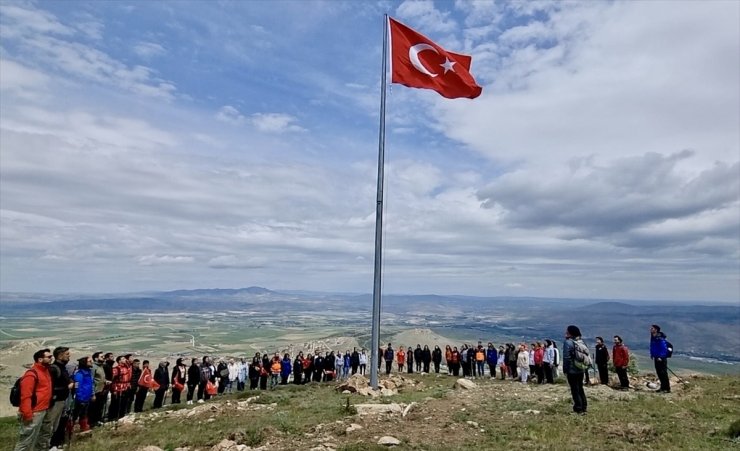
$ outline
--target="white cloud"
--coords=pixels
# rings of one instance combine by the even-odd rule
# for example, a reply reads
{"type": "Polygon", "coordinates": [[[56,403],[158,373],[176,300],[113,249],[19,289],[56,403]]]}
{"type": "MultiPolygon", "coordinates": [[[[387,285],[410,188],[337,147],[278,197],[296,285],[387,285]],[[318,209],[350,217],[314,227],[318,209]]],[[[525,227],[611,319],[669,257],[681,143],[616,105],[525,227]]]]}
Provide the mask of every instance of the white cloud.
{"type": "Polygon", "coordinates": [[[296,124],[297,120],[295,117],[287,114],[277,113],[255,113],[250,118],[251,124],[261,131],[270,133],[293,132],[300,132],[307,130],[296,124]]]}
{"type": "Polygon", "coordinates": [[[454,19],[450,18],[450,13],[441,11],[435,8],[434,3],[430,0],[407,0],[397,7],[396,12],[402,19],[413,20],[414,24],[407,24],[423,33],[421,34],[434,32],[445,33],[453,31],[458,27],[454,19]]]}
{"type": "Polygon", "coordinates": [[[153,57],[162,55],[166,52],[165,48],[161,45],[157,43],[151,42],[139,42],[132,47],[135,53],[143,58],[148,59],[153,57]]]}
{"type": "Polygon", "coordinates": [[[194,258],[190,256],[182,256],[160,255],[146,255],[138,258],[138,263],[143,266],[167,265],[174,264],[183,264],[192,263],[194,260],[194,258]]]}
{"type": "Polygon", "coordinates": [[[221,107],[216,115],[216,119],[225,122],[236,125],[242,124],[246,119],[234,106],[226,105],[221,107]]]}

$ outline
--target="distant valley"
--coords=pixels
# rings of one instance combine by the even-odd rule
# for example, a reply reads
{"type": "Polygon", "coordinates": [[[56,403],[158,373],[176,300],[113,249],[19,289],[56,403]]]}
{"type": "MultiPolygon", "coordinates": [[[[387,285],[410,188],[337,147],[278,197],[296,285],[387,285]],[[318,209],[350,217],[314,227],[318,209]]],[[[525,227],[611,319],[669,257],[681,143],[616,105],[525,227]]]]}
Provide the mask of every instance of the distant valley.
{"type": "MultiPolygon", "coordinates": [[[[428,328],[444,336],[463,341],[516,341],[550,338],[560,341],[565,327],[569,324],[579,325],[588,341],[599,335],[607,339],[616,334],[621,335],[633,351],[645,353],[648,347],[648,329],[652,323],[659,323],[676,349],[677,357],[716,360],[728,363],[740,363],[740,305],[698,305],[600,300],[420,295],[383,295],[381,329],[382,336],[394,334],[406,328],[428,328]]],[[[314,328],[332,335],[347,333],[356,337],[359,344],[367,346],[370,340],[372,296],[368,294],[351,294],[275,291],[258,286],[240,289],[208,289],[137,293],[122,295],[46,295],[7,293],[0,294],[0,310],[3,320],[1,340],[41,338],[49,329],[34,333],[33,320],[45,322],[56,316],[102,317],[109,320],[141,321],[141,315],[148,315],[147,323],[161,315],[191,315],[206,318],[196,322],[184,321],[181,332],[185,335],[202,332],[203,326],[217,331],[221,322],[224,330],[252,329],[248,336],[284,329],[310,330],[314,328]]],[[[63,335],[63,330],[54,330],[54,335],[63,335]]],[[[63,326],[63,321],[56,323],[55,329],[63,326]]]]}

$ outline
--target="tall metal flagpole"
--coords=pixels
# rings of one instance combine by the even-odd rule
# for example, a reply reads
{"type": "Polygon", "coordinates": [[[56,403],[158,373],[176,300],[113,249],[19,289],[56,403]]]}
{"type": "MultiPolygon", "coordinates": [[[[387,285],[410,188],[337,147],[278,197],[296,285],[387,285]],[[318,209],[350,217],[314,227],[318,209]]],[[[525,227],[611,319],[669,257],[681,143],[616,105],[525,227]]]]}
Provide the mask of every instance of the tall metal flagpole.
{"type": "Polygon", "coordinates": [[[382,235],[383,201],[384,161],[385,129],[386,78],[387,64],[388,29],[388,15],[384,14],[381,92],[379,138],[378,174],[377,181],[376,214],[374,279],[373,296],[372,341],[370,379],[370,384],[373,389],[378,389],[378,368],[381,357],[379,351],[380,343],[379,334],[380,326],[382,259],[382,235]]]}

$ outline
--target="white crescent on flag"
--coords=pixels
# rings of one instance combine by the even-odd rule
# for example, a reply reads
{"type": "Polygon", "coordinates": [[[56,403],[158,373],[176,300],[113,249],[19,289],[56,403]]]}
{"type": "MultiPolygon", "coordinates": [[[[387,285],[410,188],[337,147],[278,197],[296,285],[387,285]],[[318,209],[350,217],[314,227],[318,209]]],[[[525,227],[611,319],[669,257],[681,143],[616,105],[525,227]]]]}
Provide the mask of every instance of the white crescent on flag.
{"type": "Polygon", "coordinates": [[[424,43],[420,43],[422,44],[417,44],[409,48],[409,58],[413,66],[419,71],[431,77],[436,77],[438,74],[430,72],[421,62],[418,55],[422,51],[427,50],[431,50],[438,54],[440,53],[431,45],[424,43]]]}

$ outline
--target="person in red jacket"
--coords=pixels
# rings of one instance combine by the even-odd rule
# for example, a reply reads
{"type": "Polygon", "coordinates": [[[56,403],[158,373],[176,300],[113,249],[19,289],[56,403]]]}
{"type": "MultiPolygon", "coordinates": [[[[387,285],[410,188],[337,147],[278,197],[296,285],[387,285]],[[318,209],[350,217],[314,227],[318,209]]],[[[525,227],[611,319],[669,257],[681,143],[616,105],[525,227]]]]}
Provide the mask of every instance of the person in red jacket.
{"type": "Polygon", "coordinates": [[[111,401],[108,413],[108,421],[115,421],[125,415],[126,396],[130,388],[132,372],[131,364],[126,356],[119,356],[115,359],[117,364],[113,369],[113,375],[111,387],[111,401]]]}
{"type": "Polygon", "coordinates": [[[613,363],[620,382],[620,389],[625,390],[629,389],[629,380],[627,374],[627,368],[629,364],[629,351],[627,347],[620,336],[615,335],[612,356],[613,363]]]}
{"type": "MultiPolygon", "coordinates": [[[[51,404],[53,392],[52,379],[49,370],[53,355],[49,349],[38,350],[33,356],[35,364],[23,374],[20,385],[21,395],[19,410],[20,429],[15,451],[32,451],[38,449],[46,449],[45,445],[39,442],[40,434],[48,410],[51,404]]],[[[47,422],[50,428],[52,423],[47,422]]]]}

